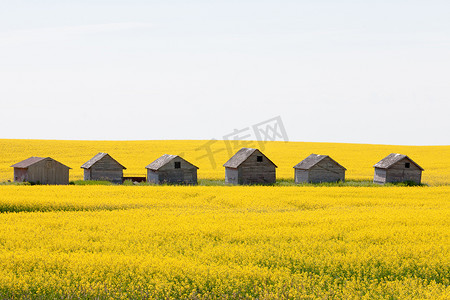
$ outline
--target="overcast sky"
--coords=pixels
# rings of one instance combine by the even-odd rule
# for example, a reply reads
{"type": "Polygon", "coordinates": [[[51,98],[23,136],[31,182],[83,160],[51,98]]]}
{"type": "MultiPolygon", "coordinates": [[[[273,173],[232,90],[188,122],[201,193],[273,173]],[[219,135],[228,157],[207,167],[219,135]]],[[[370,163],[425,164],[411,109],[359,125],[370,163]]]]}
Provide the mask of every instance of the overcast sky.
{"type": "Polygon", "coordinates": [[[0,138],[135,140],[170,139],[219,139],[236,129],[241,129],[280,115],[291,141],[308,141],[419,145],[450,144],[450,1],[422,0],[335,1],[263,0],[191,1],[171,0],[59,0],[55,1],[1,0],[0,5],[0,138]]]}

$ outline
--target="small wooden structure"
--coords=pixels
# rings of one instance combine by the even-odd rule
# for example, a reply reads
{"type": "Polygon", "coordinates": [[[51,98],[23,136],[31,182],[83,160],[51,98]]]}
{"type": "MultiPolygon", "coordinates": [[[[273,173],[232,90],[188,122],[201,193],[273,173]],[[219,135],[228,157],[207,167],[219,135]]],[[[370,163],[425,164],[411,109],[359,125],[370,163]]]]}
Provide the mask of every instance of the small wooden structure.
{"type": "Polygon", "coordinates": [[[294,166],[295,172],[295,183],[309,183],[332,182],[345,181],[345,174],[346,168],[345,168],[330,157],[326,155],[311,154],[301,162],[294,166]]]}
{"type": "Polygon", "coordinates": [[[223,165],[225,168],[225,182],[235,184],[272,184],[276,182],[276,170],[277,166],[260,151],[258,149],[248,148],[242,148],[223,165]]]}
{"type": "Polygon", "coordinates": [[[14,182],[27,182],[39,184],[44,184],[67,185],[69,182],[69,171],[71,168],[49,157],[30,157],[30,158],[10,166],[14,168],[14,182]]]}
{"type": "Polygon", "coordinates": [[[411,159],[408,156],[396,153],[392,153],[374,165],[375,170],[374,177],[374,183],[381,183],[379,184],[410,181],[419,184],[421,183],[421,179],[423,168],[421,167],[411,159]]]}
{"type": "Polygon", "coordinates": [[[126,168],[114,159],[107,153],[99,153],[80,167],[84,169],[84,180],[102,180],[109,181],[115,183],[123,183],[123,170],[126,168]]]}
{"type": "Polygon", "coordinates": [[[147,182],[151,183],[160,184],[168,183],[169,184],[184,184],[197,185],[197,167],[179,156],[175,155],[164,154],[153,162],[146,166],[147,172],[147,182]]]}

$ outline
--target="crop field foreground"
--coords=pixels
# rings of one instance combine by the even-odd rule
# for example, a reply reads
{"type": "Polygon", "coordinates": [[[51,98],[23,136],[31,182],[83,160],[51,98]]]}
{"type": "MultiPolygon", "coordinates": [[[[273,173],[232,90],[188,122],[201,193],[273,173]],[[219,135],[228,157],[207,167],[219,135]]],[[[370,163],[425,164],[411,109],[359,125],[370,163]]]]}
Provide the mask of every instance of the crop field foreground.
{"type": "Polygon", "coordinates": [[[217,186],[178,187],[174,186],[6,186],[0,188],[0,298],[72,299],[77,298],[100,299],[212,299],[258,298],[263,299],[450,299],[450,187],[239,187],[217,186]]]}
{"type": "Polygon", "coordinates": [[[327,299],[450,299],[450,146],[404,146],[286,142],[248,143],[232,149],[222,141],[89,141],[0,140],[0,282],[0,299],[327,299]],[[31,156],[51,157],[71,167],[70,180],[77,181],[83,178],[81,165],[99,152],[106,152],[127,167],[124,175],[145,176],[145,166],[163,154],[178,154],[199,167],[200,186],[95,185],[35,186],[10,184],[14,173],[9,166],[31,156]],[[276,186],[223,186],[224,172],[222,165],[241,146],[258,147],[278,166],[277,177],[281,179],[276,186]],[[311,153],[327,154],[347,168],[346,178],[351,182],[343,186],[294,186],[293,181],[293,166],[311,153]],[[423,179],[425,186],[375,186],[369,183],[373,175],[373,165],[391,152],[407,154],[424,168],[423,179]],[[212,156],[206,155],[205,146],[211,146],[212,156]]]}

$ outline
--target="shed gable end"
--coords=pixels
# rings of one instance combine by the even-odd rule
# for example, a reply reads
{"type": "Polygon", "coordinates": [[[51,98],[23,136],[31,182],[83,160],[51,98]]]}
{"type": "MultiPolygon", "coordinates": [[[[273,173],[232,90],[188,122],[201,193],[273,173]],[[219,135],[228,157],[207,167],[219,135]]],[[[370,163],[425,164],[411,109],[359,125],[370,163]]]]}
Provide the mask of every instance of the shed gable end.
{"type": "Polygon", "coordinates": [[[92,170],[98,170],[96,171],[103,170],[114,170],[121,171],[124,169],[122,165],[120,164],[110,156],[108,155],[105,156],[93,164],[91,167],[92,170]]]}
{"type": "Polygon", "coordinates": [[[272,166],[276,168],[276,166],[273,162],[257,149],[244,161],[243,161],[239,167],[254,166],[272,166]]]}
{"type": "Polygon", "coordinates": [[[421,169],[416,165],[417,164],[407,157],[404,158],[390,166],[389,169],[405,169],[421,171],[421,169]]]}
{"type": "Polygon", "coordinates": [[[159,170],[166,170],[164,171],[179,169],[190,170],[194,170],[198,169],[198,168],[184,159],[179,156],[177,156],[161,167],[159,170]]]}

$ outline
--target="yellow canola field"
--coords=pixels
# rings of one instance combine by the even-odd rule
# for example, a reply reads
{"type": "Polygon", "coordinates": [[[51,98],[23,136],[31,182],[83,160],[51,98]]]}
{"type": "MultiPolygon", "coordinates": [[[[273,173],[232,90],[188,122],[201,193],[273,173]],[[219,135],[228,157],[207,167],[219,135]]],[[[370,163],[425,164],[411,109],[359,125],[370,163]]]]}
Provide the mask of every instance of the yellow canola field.
{"type": "Polygon", "coordinates": [[[199,167],[198,178],[217,179],[224,179],[224,169],[222,165],[238,150],[243,146],[260,148],[278,167],[277,172],[277,178],[292,179],[294,175],[293,166],[312,153],[329,155],[347,168],[347,179],[368,180],[373,177],[373,165],[392,152],[396,152],[408,155],[425,169],[423,180],[426,184],[435,185],[448,184],[450,180],[450,146],[404,146],[382,145],[325,143],[283,142],[268,142],[260,144],[256,142],[229,144],[223,141],[190,141],[186,140],[166,141],[63,141],[41,140],[0,140],[0,181],[13,180],[13,171],[9,166],[31,156],[49,156],[71,167],[71,180],[78,180],[83,178],[83,172],[80,166],[99,152],[108,152],[127,168],[125,175],[139,175],[143,176],[147,173],[144,167],[163,154],[173,154],[180,155],[199,167]]]}
{"type": "Polygon", "coordinates": [[[48,299],[77,298],[100,299],[231,299],[242,298],[279,299],[450,299],[450,187],[254,187],[200,186],[194,187],[158,186],[0,186],[0,298],[48,299]]]}

